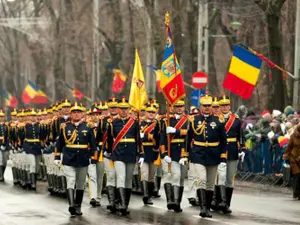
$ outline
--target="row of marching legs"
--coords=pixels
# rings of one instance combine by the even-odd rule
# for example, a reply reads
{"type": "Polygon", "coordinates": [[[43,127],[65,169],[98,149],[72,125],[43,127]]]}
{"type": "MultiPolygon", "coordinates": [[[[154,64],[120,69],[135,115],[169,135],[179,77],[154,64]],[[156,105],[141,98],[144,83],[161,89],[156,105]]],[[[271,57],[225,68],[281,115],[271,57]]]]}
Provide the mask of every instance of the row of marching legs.
{"type": "Polygon", "coordinates": [[[36,186],[37,180],[47,181],[47,170],[46,165],[40,160],[42,159],[41,155],[26,154],[23,150],[23,152],[15,152],[11,154],[12,165],[12,169],[13,181],[14,185],[20,185],[23,189],[36,190],[36,186]]]}
{"type": "Polygon", "coordinates": [[[200,206],[200,217],[212,217],[210,210],[213,210],[217,212],[221,212],[224,214],[231,214],[232,212],[230,208],[234,187],[233,189],[233,184],[234,176],[236,172],[237,164],[236,160],[227,161],[227,165],[211,166],[205,167],[201,165],[194,164],[190,164],[190,168],[188,176],[189,186],[190,190],[189,203],[193,206],[200,206]],[[196,174],[200,174],[200,180],[198,180],[196,174]],[[205,177],[206,176],[205,180],[201,179],[201,177],[205,177]]]}

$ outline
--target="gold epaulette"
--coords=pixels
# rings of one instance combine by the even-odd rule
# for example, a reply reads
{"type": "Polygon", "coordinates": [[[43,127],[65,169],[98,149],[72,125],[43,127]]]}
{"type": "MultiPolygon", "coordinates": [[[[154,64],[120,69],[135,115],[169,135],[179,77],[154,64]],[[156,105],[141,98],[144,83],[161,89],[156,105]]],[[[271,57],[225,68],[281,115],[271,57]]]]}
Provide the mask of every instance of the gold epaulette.
{"type": "Polygon", "coordinates": [[[67,123],[63,123],[60,125],[60,129],[65,129],[67,123]]]}
{"type": "Polygon", "coordinates": [[[107,120],[108,123],[111,123],[112,121],[111,117],[110,119],[109,117],[107,120]]]}
{"type": "Polygon", "coordinates": [[[25,123],[18,123],[17,127],[20,128],[25,127],[25,123]]]}
{"type": "Polygon", "coordinates": [[[94,123],[90,121],[88,122],[87,123],[87,127],[92,128],[94,128],[94,123]]]}
{"type": "Polygon", "coordinates": [[[220,114],[219,116],[219,120],[222,124],[223,123],[225,122],[225,118],[224,118],[223,114],[220,114]]]}
{"type": "Polygon", "coordinates": [[[237,114],[233,114],[235,115],[235,118],[240,119],[240,118],[237,114]]]}
{"type": "Polygon", "coordinates": [[[190,122],[194,121],[195,116],[193,115],[188,115],[188,118],[190,122]]]}

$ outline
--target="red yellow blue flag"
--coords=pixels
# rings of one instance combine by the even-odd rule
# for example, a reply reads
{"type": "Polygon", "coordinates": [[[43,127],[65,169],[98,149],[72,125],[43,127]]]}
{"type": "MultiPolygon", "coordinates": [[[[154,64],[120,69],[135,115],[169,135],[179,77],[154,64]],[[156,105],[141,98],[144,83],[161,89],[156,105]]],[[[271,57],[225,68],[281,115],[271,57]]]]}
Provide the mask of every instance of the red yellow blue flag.
{"type": "Polygon", "coordinates": [[[236,45],[234,48],[228,73],[223,83],[223,87],[228,90],[240,96],[245,99],[250,99],[259,77],[261,65],[262,65],[262,59],[256,55],[242,47],[236,45]]]}
{"type": "Polygon", "coordinates": [[[185,96],[185,92],[183,79],[181,73],[181,69],[176,56],[175,51],[174,45],[172,39],[171,30],[169,26],[169,21],[170,21],[168,12],[165,16],[166,32],[166,43],[162,66],[161,68],[160,87],[168,103],[172,105],[185,96]]]}

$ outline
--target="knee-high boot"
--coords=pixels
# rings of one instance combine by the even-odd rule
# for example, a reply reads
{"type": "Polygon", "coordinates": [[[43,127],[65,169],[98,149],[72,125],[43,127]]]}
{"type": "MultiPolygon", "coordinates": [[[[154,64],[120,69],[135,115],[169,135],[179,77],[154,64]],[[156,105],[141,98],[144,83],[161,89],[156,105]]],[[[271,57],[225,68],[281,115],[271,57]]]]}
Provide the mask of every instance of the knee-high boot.
{"type": "Polygon", "coordinates": [[[207,208],[206,195],[206,190],[204,189],[197,189],[197,195],[201,204],[200,205],[200,214],[198,214],[202,217],[206,217],[211,218],[212,216],[209,212],[207,208]]]}

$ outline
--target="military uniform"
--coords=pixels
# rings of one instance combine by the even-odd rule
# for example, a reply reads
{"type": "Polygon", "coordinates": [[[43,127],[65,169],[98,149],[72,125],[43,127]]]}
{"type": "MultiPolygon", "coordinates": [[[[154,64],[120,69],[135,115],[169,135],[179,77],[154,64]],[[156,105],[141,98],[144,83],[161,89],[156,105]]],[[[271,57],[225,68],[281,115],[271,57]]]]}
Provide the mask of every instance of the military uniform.
{"type": "Polygon", "coordinates": [[[4,114],[2,110],[0,110],[0,116],[2,119],[2,121],[0,123],[0,182],[3,182],[4,180],[4,174],[9,156],[8,145],[8,126],[4,121],[5,114],[4,114]]]}
{"type": "MultiPolygon", "coordinates": [[[[141,168],[141,177],[143,193],[144,196],[143,199],[144,204],[148,204],[152,205],[153,203],[151,199],[153,192],[154,188],[155,174],[157,170],[158,162],[156,161],[160,161],[159,148],[159,140],[160,130],[159,121],[155,119],[151,120],[145,118],[140,125],[140,129],[142,142],[142,146],[145,158],[144,157],[144,162],[141,168]]],[[[151,113],[156,113],[156,107],[150,104],[146,108],[146,112],[151,113]]]]}
{"type": "MultiPolygon", "coordinates": [[[[160,144],[161,156],[163,160],[162,162],[162,166],[164,174],[165,184],[164,184],[167,200],[167,208],[172,209],[177,212],[182,212],[180,205],[182,198],[184,187],[184,178],[186,174],[187,168],[185,164],[188,155],[186,145],[186,141],[188,126],[188,115],[175,115],[175,114],[170,117],[169,127],[167,127],[167,120],[164,120],[164,124],[162,127],[160,144]],[[170,151],[167,147],[168,145],[168,139],[167,135],[170,135],[170,151]]],[[[183,100],[179,100],[173,106],[183,106],[185,104],[183,100]]]]}
{"type": "MultiPolygon", "coordinates": [[[[20,135],[20,139],[22,140],[23,144],[22,146],[26,155],[27,166],[26,170],[29,175],[30,180],[29,184],[34,191],[36,188],[36,184],[37,172],[38,174],[40,167],[39,169],[41,158],[41,153],[42,155],[41,148],[42,150],[41,139],[41,132],[40,125],[37,121],[33,121],[31,122],[27,122],[22,130],[19,135],[20,135]]],[[[32,111],[27,113],[32,117],[37,117],[37,113],[33,108],[32,111]]]]}
{"type": "MultiPolygon", "coordinates": [[[[82,121],[76,122],[69,122],[62,124],[60,134],[56,144],[55,160],[57,160],[57,164],[59,164],[61,159],[61,153],[63,153],[62,159],[62,163],[65,175],[67,179],[67,188],[69,204],[69,211],[72,216],[78,215],[82,215],[81,208],[82,201],[84,192],[85,182],[88,170],[88,165],[90,164],[90,160],[96,150],[96,144],[94,135],[92,130],[88,127],[86,123],[82,121]],[[74,201],[74,191],[76,187],[75,196],[76,196],[74,201]]],[[[71,113],[74,111],[79,111],[83,112],[83,108],[76,103],[70,109],[71,113]]]]}
{"type": "Polygon", "coordinates": [[[8,125],[8,137],[9,145],[11,150],[12,166],[13,181],[14,185],[16,185],[20,183],[21,175],[21,173],[18,162],[18,158],[17,151],[18,145],[17,126],[18,123],[17,118],[17,112],[15,108],[11,113],[11,120],[8,125]]]}
{"type": "MultiPolygon", "coordinates": [[[[189,152],[190,161],[193,165],[194,170],[196,171],[197,177],[199,181],[199,185],[197,191],[198,198],[201,203],[201,207],[200,216],[205,217],[211,217],[209,210],[212,199],[214,187],[215,179],[217,171],[217,167],[220,162],[226,160],[225,143],[226,145],[226,136],[225,132],[224,125],[220,119],[210,113],[211,114],[203,114],[197,115],[191,118],[190,127],[188,135],[188,147],[191,148],[189,152]]],[[[212,97],[207,94],[200,98],[201,105],[211,106],[212,102],[212,97]]]]}
{"type": "MultiPolygon", "coordinates": [[[[99,139],[98,141],[99,136],[97,133],[99,125],[98,121],[95,121],[90,118],[88,118],[87,125],[90,129],[91,128],[96,138],[97,149],[94,154],[91,158],[91,163],[88,168],[88,178],[89,176],[88,185],[89,189],[90,203],[93,207],[100,206],[100,202],[96,200],[98,195],[101,199],[101,194],[100,197],[98,192],[99,188],[98,186],[99,184],[102,186],[103,177],[104,173],[104,164],[100,162],[98,162],[100,150],[99,147],[99,139]],[[97,169],[98,163],[100,164],[98,165],[103,165],[101,169],[99,174],[97,169]]],[[[88,114],[91,115],[99,114],[102,112],[94,105],[91,109],[90,113],[88,114]]]]}
{"type": "MultiPolygon", "coordinates": [[[[219,180],[221,201],[218,208],[220,208],[223,212],[223,213],[227,214],[231,213],[230,207],[233,190],[234,177],[236,173],[238,162],[238,156],[240,147],[242,146],[241,137],[242,130],[241,129],[241,122],[239,118],[236,114],[230,112],[227,114],[221,113],[220,117],[224,120],[225,124],[226,138],[226,145],[225,149],[227,154],[227,162],[226,167],[218,168],[219,172],[223,176],[219,176],[219,180]]],[[[219,99],[219,105],[230,105],[230,98],[224,95],[219,99]]]]}
{"type": "MultiPolygon", "coordinates": [[[[116,202],[118,202],[117,196],[116,193],[116,174],[115,169],[113,165],[113,161],[111,159],[111,153],[108,152],[108,144],[107,140],[108,136],[108,127],[111,122],[119,116],[110,114],[109,116],[103,116],[101,119],[99,129],[97,132],[98,137],[96,138],[101,142],[102,140],[102,145],[100,151],[99,158],[98,162],[103,160],[105,168],[106,174],[106,180],[107,178],[106,184],[107,194],[109,203],[106,208],[112,212],[116,212],[116,202]]],[[[111,97],[107,103],[107,107],[111,109],[113,108],[117,108],[118,106],[118,101],[115,97],[111,97]]]]}
{"type": "MultiPolygon", "coordinates": [[[[132,190],[132,179],[134,167],[135,167],[136,159],[138,156],[140,163],[144,156],[141,147],[139,132],[139,126],[138,121],[133,119],[128,116],[123,118],[119,117],[109,122],[107,131],[108,135],[107,144],[107,152],[111,154],[111,158],[114,164],[115,169],[116,173],[117,188],[120,196],[120,204],[119,208],[121,213],[125,216],[128,212],[128,207],[132,190]]],[[[128,109],[129,107],[128,101],[124,98],[118,102],[118,108],[123,109],[128,109]]]]}

